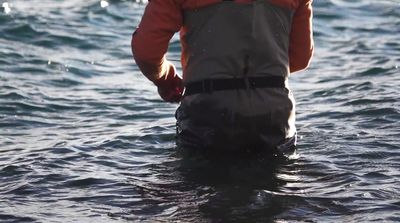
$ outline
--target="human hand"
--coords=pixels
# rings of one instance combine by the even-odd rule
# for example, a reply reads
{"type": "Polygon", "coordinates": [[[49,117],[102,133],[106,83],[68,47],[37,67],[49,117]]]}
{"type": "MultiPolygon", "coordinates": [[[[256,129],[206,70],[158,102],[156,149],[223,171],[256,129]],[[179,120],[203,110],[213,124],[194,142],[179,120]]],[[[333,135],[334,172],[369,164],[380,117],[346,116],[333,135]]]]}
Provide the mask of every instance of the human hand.
{"type": "Polygon", "coordinates": [[[182,78],[181,78],[176,74],[176,70],[174,66],[170,65],[169,69],[166,75],[155,81],[154,82],[158,89],[158,92],[160,96],[164,101],[172,103],[178,103],[181,101],[184,88],[183,85],[182,78]]]}

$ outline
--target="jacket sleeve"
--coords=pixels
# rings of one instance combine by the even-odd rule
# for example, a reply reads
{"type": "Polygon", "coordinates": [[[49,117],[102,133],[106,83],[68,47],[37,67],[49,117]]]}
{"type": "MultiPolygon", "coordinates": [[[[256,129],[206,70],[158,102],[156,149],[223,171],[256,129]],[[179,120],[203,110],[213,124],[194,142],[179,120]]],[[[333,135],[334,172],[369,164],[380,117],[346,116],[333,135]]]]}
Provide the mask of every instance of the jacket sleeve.
{"type": "Polygon", "coordinates": [[[149,0],[149,1],[139,26],[133,34],[131,43],[132,51],[135,60],[144,75],[151,81],[156,82],[161,79],[166,78],[168,71],[172,69],[173,65],[166,59],[165,55],[167,51],[170,40],[174,34],[174,33],[179,31],[182,25],[182,13],[178,4],[173,0],[149,0]]]}
{"type": "Polygon", "coordinates": [[[311,60],[314,50],[313,36],[312,23],[312,0],[303,0],[300,4],[296,11],[294,15],[290,37],[289,57],[290,59],[290,72],[292,73],[307,68],[311,60]]]}

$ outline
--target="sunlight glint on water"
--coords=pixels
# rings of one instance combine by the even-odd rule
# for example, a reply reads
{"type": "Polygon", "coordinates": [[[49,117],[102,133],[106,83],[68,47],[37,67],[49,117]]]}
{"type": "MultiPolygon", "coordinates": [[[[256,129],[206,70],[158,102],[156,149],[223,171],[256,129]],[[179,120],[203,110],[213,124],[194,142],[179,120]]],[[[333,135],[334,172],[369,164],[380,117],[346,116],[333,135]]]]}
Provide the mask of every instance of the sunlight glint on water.
{"type": "MultiPolygon", "coordinates": [[[[0,222],[11,222],[215,222],[400,222],[400,202],[400,129],[398,125],[400,118],[399,86],[400,44],[398,40],[400,7],[397,1],[345,0],[314,0],[315,55],[310,70],[292,75],[290,83],[296,98],[299,141],[298,154],[283,163],[260,159],[249,162],[242,160],[213,162],[209,160],[183,158],[174,147],[175,126],[174,113],[177,105],[165,104],[159,98],[153,85],[140,73],[131,56],[130,38],[142,15],[146,1],[100,1],[14,0],[1,3],[0,22],[0,222]]],[[[181,71],[178,36],[174,36],[167,55],[181,71]]]]}

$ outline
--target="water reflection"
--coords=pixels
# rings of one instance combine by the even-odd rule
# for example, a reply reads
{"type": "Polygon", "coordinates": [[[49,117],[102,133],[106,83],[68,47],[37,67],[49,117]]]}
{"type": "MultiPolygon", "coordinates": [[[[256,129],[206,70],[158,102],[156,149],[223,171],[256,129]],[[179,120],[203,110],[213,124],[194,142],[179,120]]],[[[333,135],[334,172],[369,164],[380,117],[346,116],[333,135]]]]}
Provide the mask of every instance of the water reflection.
{"type": "Polygon", "coordinates": [[[287,199],[283,199],[286,195],[280,192],[282,187],[287,184],[287,180],[294,180],[294,176],[290,176],[290,166],[296,161],[282,158],[257,156],[247,157],[219,157],[215,159],[205,158],[201,156],[191,156],[179,154],[179,160],[176,167],[176,172],[179,177],[181,182],[185,185],[199,197],[198,210],[201,219],[209,219],[213,222],[244,222],[253,219],[254,221],[263,222],[273,220],[280,214],[287,210],[291,202],[287,202],[287,199]]]}

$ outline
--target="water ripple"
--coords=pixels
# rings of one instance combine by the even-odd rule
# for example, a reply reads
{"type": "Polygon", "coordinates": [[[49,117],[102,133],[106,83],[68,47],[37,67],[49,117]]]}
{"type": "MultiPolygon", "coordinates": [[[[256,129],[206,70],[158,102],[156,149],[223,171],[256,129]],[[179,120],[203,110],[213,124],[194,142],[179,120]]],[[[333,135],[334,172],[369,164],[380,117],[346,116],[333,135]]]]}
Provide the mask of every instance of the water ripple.
{"type": "MultiPolygon", "coordinates": [[[[398,41],[400,8],[394,0],[358,0],[354,1],[334,0],[314,1],[314,16],[316,52],[310,69],[291,76],[291,84],[296,98],[299,141],[298,155],[289,160],[241,159],[208,160],[201,157],[187,157],[175,149],[175,105],[162,103],[150,82],[141,75],[131,58],[130,37],[144,10],[144,5],[136,1],[110,0],[107,7],[101,7],[99,0],[79,1],[32,0],[29,4],[21,0],[15,0],[9,3],[10,13],[0,12],[0,197],[0,221],[9,222],[291,222],[399,222],[400,136],[398,125],[400,120],[399,87],[400,45],[398,41]]],[[[182,72],[179,62],[180,43],[175,35],[169,47],[168,56],[182,72]]]]}

